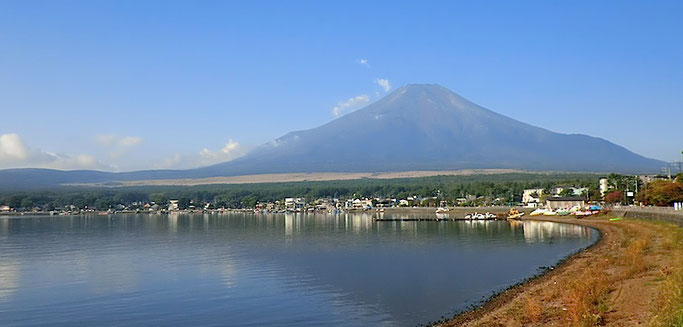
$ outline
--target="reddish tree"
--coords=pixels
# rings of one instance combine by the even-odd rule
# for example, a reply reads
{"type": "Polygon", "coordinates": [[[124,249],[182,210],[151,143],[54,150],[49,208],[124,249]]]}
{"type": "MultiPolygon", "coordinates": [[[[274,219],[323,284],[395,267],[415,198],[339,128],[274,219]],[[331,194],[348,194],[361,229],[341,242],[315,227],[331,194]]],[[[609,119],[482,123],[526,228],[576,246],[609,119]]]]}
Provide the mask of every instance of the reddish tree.
{"type": "Polygon", "coordinates": [[[622,191],[613,191],[611,192],[606,194],[605,197],[605,202],[613,204],[614,203],[616,203],[622,201],[624,197],[624,195],[622,191]]]}
{"type": "Polygon", "coordinates": [[[652,183],[640,194],[640,198],[643,203],[647,205],[664,206],[669,206],[676,202],[683,202],[683,182],[674,182],[662,180],[660,181],[656,181],[652,183]]]}

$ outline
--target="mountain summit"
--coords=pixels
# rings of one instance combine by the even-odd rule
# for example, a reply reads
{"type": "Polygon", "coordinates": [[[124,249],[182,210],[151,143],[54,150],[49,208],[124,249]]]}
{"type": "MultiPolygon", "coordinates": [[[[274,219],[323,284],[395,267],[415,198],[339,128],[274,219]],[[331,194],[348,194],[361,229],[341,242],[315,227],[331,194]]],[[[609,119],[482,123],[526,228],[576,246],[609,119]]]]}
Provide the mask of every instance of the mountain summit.
{"type": "Polygon", "coordinates": [[[435,84],[412,84],[400,88],[374,103],[316,128],[290,133],[254,150],[246,156],[233,161],[195,170],[202,175],[304,172],[356,172],[419,170],[446,170],[476,168],[507,168],[533,170],[572,171],[656,171],[663,163],[636,154],[603,139],[577,134],[560,134],[527,124],[499,114],[475,104],[442,86],[435,84]]]}

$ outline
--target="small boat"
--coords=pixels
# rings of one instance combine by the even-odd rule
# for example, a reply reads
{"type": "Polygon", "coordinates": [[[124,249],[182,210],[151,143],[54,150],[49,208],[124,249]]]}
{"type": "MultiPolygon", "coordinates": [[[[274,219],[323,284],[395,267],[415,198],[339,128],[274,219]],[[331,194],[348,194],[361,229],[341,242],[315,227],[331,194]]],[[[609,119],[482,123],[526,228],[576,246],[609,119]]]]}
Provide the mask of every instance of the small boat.
{"type": "Polygon", "coordinates": [[[593,214],[593,212],[589,211],[576,211],[571,214],[577,217],[575,218],[583,218],[589,216],[593,214]]]}
{"type": "Polygon", "coordinates": [[[524,214],[524,212],[520,212],[519,210],[515,209],[510,209],[510,210],[507,214],[507,219],[514,219],[512,220],[520,219],[524,214]]]}
{"type": "Polygon", "coordinates": [[[474,212],[476,213],[469,214],[465,216],[466,219],[475,220],[482,220],[486,218],[487,217],[483,214],[478,213],[474,212]]]}
{"type": "Polygon", "coordinates": [[[536,209],[530,213],[530,216],[537,216],[542,215],[547,211],[549,210],[545,209],[536,209]]]}
{"type": "Polygon", "coordinates": [[[565,216],[570,214],[570,211],[569,210],[559,209],[561,210],[557,210],[556,213],[559,216],[565,216]]]}

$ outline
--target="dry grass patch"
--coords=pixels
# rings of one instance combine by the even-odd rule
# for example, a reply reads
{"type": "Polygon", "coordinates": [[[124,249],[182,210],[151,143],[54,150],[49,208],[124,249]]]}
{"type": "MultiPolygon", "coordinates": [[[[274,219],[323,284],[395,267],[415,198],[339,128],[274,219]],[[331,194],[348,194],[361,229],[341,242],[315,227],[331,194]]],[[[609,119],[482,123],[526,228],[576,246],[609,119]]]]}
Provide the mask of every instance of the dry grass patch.
{"type": "Polygon", "coordinates": [[[566,314],[569,321],[576,326],[594,326],[603,324],[604,319],[603,315],[609,308],[608,301],[612,283],[611,278],[604,272],[608,266],[608,260],[602,260],[597,264],[592,266],[585,270],[585,275],[581,278],[574,279],[569,282],[563,297],[563,301],[566,307],[566,314]]]}
{"type": "Polygon", "coordinates": [[[651,324],[653,326],[674,326],[679,327],[683,326],[683,229],[666,226],[664,232],[667,237],[662,243],[662,248],[671,254],[672,260],[663,267],[659,269],[660,279],[663,279],[657,312],[651,324]]]}
{"type": "Polygon", "coordinates": [[[646,252],[649,248],[650,243],[649,239],[639,238],[631,242],[624,252],[625,258],[627,262],[629,269],[626,277],[631,277],[637,274],[647,271],[649,266],[645,257],[646,252]]]}
{"type": "Polygon", "coordinates": [[[525,321],[532,323],[538,323],[541,319],[544,312],[544,308],[538,300],[531,298],[527,298],[524,304],[524,309],[523,309],[525,321]]]}

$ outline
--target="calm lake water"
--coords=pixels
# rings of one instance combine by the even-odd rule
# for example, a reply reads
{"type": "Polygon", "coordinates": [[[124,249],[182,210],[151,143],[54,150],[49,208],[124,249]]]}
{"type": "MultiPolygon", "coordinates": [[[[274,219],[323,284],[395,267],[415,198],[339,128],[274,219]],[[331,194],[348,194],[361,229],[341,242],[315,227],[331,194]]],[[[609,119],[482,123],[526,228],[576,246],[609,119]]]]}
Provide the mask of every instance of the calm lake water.
{"type": "Polygon", "coordinates": [[[597,231],[579,226],[541,222],[510,223],[503,221],[475,222],[373,222],[370,215],[239,215],[195,215],[138,215],[0,218],[0,325],[5,326],[168,326],[371,325],[410,326],[450,316],[498,291],[537,273],[540,266],[551,266],[564,257],[593,243],[598,237],[597,231]]]}

